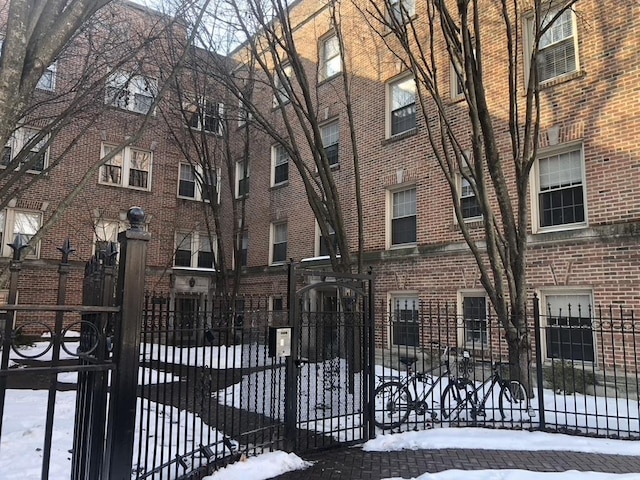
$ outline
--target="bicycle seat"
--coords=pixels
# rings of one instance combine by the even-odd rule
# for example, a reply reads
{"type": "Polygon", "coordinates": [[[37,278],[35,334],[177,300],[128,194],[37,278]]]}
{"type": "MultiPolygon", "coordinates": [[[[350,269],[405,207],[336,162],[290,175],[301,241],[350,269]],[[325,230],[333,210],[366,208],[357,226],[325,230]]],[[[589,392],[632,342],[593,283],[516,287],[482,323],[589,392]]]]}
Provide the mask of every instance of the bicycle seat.
{"type": "Polygon", "coordinates": [[[399,357],[399,359],[400,363],[408,367],[412,365],[417,362],[417,358],[415,357],[399,357]]]}

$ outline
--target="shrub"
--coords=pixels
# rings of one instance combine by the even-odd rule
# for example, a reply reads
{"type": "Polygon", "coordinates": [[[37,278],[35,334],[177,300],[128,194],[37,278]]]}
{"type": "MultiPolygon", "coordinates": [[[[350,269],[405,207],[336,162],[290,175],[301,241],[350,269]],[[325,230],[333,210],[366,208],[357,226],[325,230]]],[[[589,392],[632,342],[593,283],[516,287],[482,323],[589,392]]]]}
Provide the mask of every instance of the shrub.
{"type": "Polygon", "coordinates": [[[587,371],[583,368],[574,364],[573,362],[564,360],[560,361],[554,360],[551,367],[546,369],[544,373],[544,380],[558,393],[563,392],[566,394],[580,393],[587,394],[587,386],[593,386],[597,384],[595,376],[592,372],[587,371]]]}

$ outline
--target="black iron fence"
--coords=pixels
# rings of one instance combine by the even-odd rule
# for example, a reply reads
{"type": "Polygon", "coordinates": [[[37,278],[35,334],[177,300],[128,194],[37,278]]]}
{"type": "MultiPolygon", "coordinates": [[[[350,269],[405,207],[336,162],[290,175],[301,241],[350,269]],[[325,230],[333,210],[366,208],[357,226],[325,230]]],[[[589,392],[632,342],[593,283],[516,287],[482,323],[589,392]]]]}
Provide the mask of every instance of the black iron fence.
{"type": "Polygon", "coordinates": [[[567,303],[567,298],[553,298],[541,308],[537,297],[533,300],[527,322],[531,347],[529,368],[522,371],[511,362],[503,326],[487,306],[483,297],[471,297],[471,301],[463,301],[462,306],[423,302],[407,298],[379,304],[376,314],[376,421],[378,428],[399,431],[423,428],[472,425],[506,428],[537,429],[575,434],[635,439],[640,438],[638,350],[640,343],[640,325],[631,311],[620,308],[596,308],[567,303]],[[565,307],[557,306],[564,299],[565,307]]]}
{"type": "Polygon", "coordinates": [[[134,468],[138,478],[170,479],[183,477],[196,478],[241,455],[252,455],[284,447],[284,410],[285,368],[284,359],[269,356],[268,327],[287,323],[286,312],[272,309],[273,300],[265,297],[239,297],[233,300],[225,296],[208,297],[203,295],[183,296],[179,299],[149,294],[145,300],[140,350],[139,397],[136,424],[137,446],[134,452],[134,468]]]}

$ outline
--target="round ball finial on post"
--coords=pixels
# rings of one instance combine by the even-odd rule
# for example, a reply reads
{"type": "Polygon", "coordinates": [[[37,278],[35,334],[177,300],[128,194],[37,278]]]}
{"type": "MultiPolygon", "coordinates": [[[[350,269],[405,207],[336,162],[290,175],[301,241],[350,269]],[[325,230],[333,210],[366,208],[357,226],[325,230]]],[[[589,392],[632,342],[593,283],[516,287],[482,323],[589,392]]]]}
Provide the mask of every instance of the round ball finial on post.
{"type": "Polygon", "coordinates": [[[130,224],[132,230],[142,231],[144,224],[146,215],[144,211],[139,207],[135,206],[130,208],[127,214],[127,218],[130,224]]]}

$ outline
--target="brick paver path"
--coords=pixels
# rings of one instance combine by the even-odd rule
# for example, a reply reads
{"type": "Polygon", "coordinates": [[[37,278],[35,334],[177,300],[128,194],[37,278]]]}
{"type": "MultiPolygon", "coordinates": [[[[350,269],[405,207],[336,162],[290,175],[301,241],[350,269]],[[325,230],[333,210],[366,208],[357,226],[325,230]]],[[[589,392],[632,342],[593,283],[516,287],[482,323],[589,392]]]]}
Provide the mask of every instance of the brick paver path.
{"type": "Polygon", "coordinates": [[[615,473],[637,473],[640,480],[640,456],[622,456],[566,452],[544,451],[545,452],[447,449],[437,450],[407,450],[392,452],[364,452],[359,448],[349,448],[324,451],[302,457],[316,464],[303,471],[292,472],[276,477],[279,480],[361,480],[376,480],[392,477],[413,478],[427,472],[436,472],[453,469],[471,470],[490,469],[520,469],[545,472],[561,472],[569,470],[606,472],[615,473]]]}

